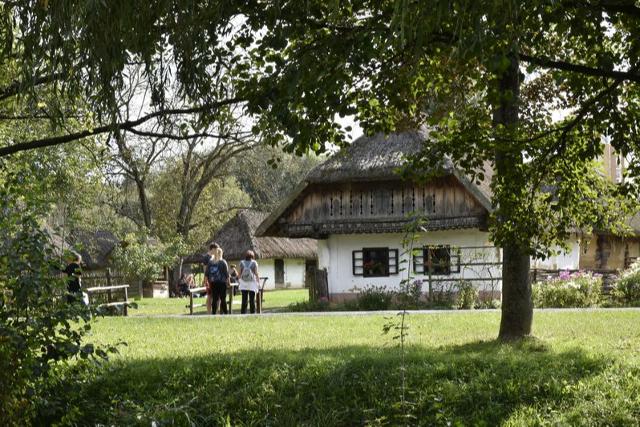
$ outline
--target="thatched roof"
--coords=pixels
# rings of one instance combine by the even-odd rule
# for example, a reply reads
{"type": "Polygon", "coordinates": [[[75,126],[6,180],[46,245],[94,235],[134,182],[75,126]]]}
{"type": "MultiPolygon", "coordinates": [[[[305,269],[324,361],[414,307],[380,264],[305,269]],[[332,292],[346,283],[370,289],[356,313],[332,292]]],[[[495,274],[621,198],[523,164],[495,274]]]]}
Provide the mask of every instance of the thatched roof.
{"type": "MultiPolygon", "coordinates": [[[[256,237],[255,232],[258,227],[269,214],[247,209],[241,210],[218,231],[211,240],[220,245],[224,252],[224,258],[228,260],[236,260],[243,259],[247,250],[252,250],[255,254],[257,259],[285,258],[317,259],[317,240],[304,238],[298,239],[274,237],[256,237]]],[[[203,256],[202,254],[195,254],[185,259],[186,263],[200,262],[203,256]]]]}
{"type": "MultiPolygon", "coordinates": [[[[394,180],[399,180],[397,170],[405,164],[407,157],[418,153],[423,150],[428,139],[428,131],[421,129],[386,135],[381,132],[371,137],[363,136],[357,139],[350,145],[310,171],[308,175],[257,229],[257,235],[262,236],[303,194],[311,185],[320,184],[329,184],[341,182],[364,182],[394,180]]],[[[442,158],[439,174],[453,176],[473,195],[486,210],[490,212],[493,208],[491,204],[492,194],[490,186],[493,173],[490,163],[486,163],[482,171],[485,177],[483,181],[469,179],[463,172],[458,170],[449,158],[442,158]]]]}
{"type": "Polygon", "coordinates": [[[109,259],[113,251],[120,241],[114,234],[108,231],[77,231],[73,233],[72,239],[73,245],[82,257],[82,260],[87,269],[95,269],[106,268],[109,263],[109,259]]]}
{"type": "MultiPolygon", "coordinates": [[[[380,133],[370,137],[363,136],[353,141],[351,145],[340,151],[315,168],[307,175],[306,180],[311,183],[327,183],[351,181],[364,181],[397,179],[396,170],[404,164],[406,156],[420,152],[428,133],[421,131],[408,131],[406,132],[387,135],[380,133]]],[[[443,168],[447,169],[451,167],[450,162],[446,162],[443,168]]]]}
{"type": "MultiPolygon", "coordinates": [[[[398,179],[397,170],[405,164],[407,157],[421,152],[425,147],[425,142],[429,139],[428,131],[421,129],[386,135],[382,132],[370,137],[363,136],[355,140],[352,144],[313,169],[306,178],[307,183],[326,183],[389,180],[398,179]]],[[[465,186],[471,186],[474,193],[479,192],[484,200],[480,202],[490,201],[492,196],[490,187],[493,171],[490,165],[486,164],[482,171],[485,176],[485,180],[472,183],[455,166],[449,158],[443,158],[441,162],[441,175],[454,175],[462,181],[465,186]]]]}

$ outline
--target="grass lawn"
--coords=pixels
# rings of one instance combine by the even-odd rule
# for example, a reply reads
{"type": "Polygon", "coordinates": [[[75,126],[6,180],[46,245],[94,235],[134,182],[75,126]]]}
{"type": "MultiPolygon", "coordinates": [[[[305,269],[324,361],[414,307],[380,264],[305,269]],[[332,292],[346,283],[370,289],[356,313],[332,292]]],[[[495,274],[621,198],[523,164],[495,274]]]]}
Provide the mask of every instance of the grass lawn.
{"type": "Polygon", "coordinates": [[[516,345],[500,345],[493,341],[498,329],[499,312],[468,312],[410,315],[406,365],[406,405],[401,404],[401,354],[393,338],[380,332],[388,319],[378,315],[207,317],[163,318],[106,318],[97,320],[89,338],[98,343],[127,342],[109,364],[85,377],[72,398],[85,411],[77,415],[81,423],[115,425],[213,425],[416,425],[639,425],[640,410],[640,311],[579,311],[535,312],[535,339],[516,345]]]}
{"type": "MultiPolygon", "coordinates": [[[[189,302],[189,298],[146,298],[136,301],[138,308],[129,310],[131,316],[166,315],[189,314],[188,306],[189,302]]],[[[308,289],[288,289],[284,290],[274,290],[265,292],[263,308],[263,312],[277,312],[284,311],[289,304],[308,300],[308,289]]],[[[241,296],[239,292],[234,298],[233,302],[233,313],[240,313],[241,296]]],[[[206,314],[206,307],[200,307],[193,311],[199,314],[206,314]]],[[[206,298],[202,297],[195,300],[194,304],[198,304],[205,303],[206,298]]]]}

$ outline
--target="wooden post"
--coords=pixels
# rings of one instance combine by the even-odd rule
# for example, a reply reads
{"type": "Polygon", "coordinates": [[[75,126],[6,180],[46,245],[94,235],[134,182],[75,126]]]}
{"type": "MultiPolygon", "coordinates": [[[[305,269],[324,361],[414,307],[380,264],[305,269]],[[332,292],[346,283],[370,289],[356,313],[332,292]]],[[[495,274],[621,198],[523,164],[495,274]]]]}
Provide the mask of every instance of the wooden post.
{"type": "Polygon", "coordinates": [[[190,304],[189,302],[190,315],[193,315],[193,292],[189,292],[190,304]]]}
{"type": "Polygon", "coordinates": [[[257,314],[261,314],[262,312],[262,300],[261,295],[262,293],[261,289],[259,289],[256,296],[256,312],[257,314]]]}
{"type": "Polygon", "coordinates": [[[125,286],[124,291],[124,301],[123,312],[124,316],[128,316],[128,290],[125,286]]]}
{"type": "Polygon", "coordinates": [[[232,314],[233,296],[233,290],[234,290],[233,286],[230,286],[228,289],[228,312],[230,314],[232,314]]]}

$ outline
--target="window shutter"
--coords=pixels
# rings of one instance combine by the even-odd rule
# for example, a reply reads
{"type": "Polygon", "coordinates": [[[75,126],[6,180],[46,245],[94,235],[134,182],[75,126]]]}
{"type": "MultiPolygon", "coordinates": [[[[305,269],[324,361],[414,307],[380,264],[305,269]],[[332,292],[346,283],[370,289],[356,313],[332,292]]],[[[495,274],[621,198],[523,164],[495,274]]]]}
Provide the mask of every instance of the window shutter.
{"type": "Polygon", "coordinates": [[[413,250],[413,270],[415,274],[421,275],[425,274],[425,259],[426,251],[423,249],[413,250]]]}
{"type": "Polygon", "coordinates": [[[399,259],[398,253],[399,253],[398,249],[390,249],[389,252],[389,274],[398,274],[399,269],[398,268],[399,259]]]}
{"type": "Polygon", "coordinates": [[[352,252],[352,271],[354,276],[363,276],[364,271],[363,268],[363,251],[361,250],[357,250],[352,252]]]}

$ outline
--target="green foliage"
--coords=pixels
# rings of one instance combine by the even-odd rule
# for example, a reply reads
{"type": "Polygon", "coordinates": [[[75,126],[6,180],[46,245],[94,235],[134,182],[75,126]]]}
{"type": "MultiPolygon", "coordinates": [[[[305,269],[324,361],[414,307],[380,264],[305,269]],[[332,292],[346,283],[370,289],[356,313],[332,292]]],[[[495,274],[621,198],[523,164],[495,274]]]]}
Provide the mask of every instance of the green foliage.
{"type": "Polygon", "coordinates": [[[569,273],[563,272],[558,278],[554,278],[541,282],[535,283],[532,288],[534,306],[540,308],[582,308],[598,306],[602,301],[602,280],[601,276],[586,272],[569,273]]]}
{"type": "MultiPolygon", "coordinates": [[[[201,250],[203,246],[219,228],[235,214],[238,208],[246,208],[251,205],[250,196],[243,192],[239,185],[233,177],[224,177],[226,178],[212,180],[201,192],[195,205],[189,208],[193,211],[192,223],[185,244],[186,249],[192,253],[201,250]]],[[[152,231],[156,236],[161,236],[164,241],[169,242],[177,237],[176,221],[180,209],[181,193],[184,187],[179,170],[179,163],[174,167],[166,167],[153,176],[148,186],[149,190],[149,200],[153,215],[153,222],[152,231]]]]}
{"type": "Polygon", "coordinates": [[[360,290],[357,297],[358,309],[364,311],[387,310],[391,308],[395,294],[395,292],[387,289],[385,286],[381,286],[369,285],[360,290]]]}
{"type": "Polygon", "coordinates": [[[318,312],[325,311],[329,310],[330,306],[329,301],[323,300],[313,301],[304,301],[292,303],[287,307],[287,311],[294,312],[318,312]]]}
{"type": "Polygon", "coordinates": [[[456,296],[457,304],[457,308],[462,309],[473,309],[479,301],[479,292],[473,285],[470,281],[462,281],[457,284],[456,289],[457,293],[456,296]]]}
{"type": "Polygon", "coordinates": [[[82,340],[90,329],[91,312],[80,300],[77,295],[74,300],[68,300],[66,278],[60,275],[61,262],[59,253],[55,253],[48,234],[43,231],[40,220],[45,208],[38,192],[24,192],[25,186],[37,180],[29,169],[7,172],[4,164],[0,164],[0,213],[0,228],[3,232],[0,241],[0,417],[7,425],[25,425],[45,414],[60,414],[69,410],[68,402],[55,395],[48,396],[45,391],[52,372],[72,359],[105,358],[107,352],[82,340]]]}
{"type": "Polygon", "coordinates": [[[255,208],[266,211],[271,211],[289,195],[293,187],[299,184],[310,170],[319,163],[321,159],[308,152],[304,157],[282,152],[279,147],[274,147],[259,145],[248,151],[242,153],[233,159],[230,169],[244,192],[251,198],[251,203],[255,208]]]}
{"type": "Polygon", "coordinates": [[[613,290],[613,296],[616,301],[625,306],[640,306],[640,261],[637,261],[620,275],[619,279],[615,282],[613,290]]]}
{"type": "Polygon", "coordinates": [[[406,309],[417,309],[424,308],[423,293],[423,282],[420,280],[403,280],[400,286],[400,288],[395,297],[395,302],[398,307],[406,309]]]}
{"type": "Polygon", "coordinates": [[[163,243],[155,239],[150,238],[146,232],[142,231],[135,234],[130,234],[126,236],[121,245],[116,248],[112,256],[112,260],[117,270],[122,272],[131,280],[146,283],[151,282],[161,275],[164,267],[172,265],[176,262],[178,255],[184,252],[184,246],[180,239],[176,239],[169,243],[163,243]]]}

